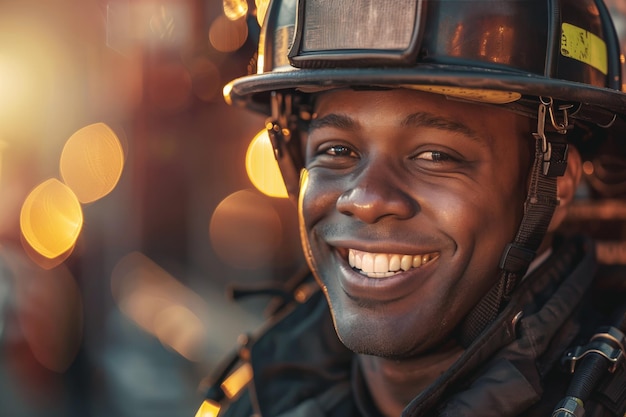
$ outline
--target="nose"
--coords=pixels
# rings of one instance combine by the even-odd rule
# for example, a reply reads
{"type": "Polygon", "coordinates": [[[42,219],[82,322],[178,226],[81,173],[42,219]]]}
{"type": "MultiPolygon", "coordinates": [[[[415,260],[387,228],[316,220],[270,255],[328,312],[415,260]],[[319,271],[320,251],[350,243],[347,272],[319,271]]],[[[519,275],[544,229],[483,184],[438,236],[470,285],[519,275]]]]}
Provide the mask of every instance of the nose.
{"type": "Polygon", "coordinates": [[[385,218],[407,219],[412,217],[420,210],[417,202],[406,190],[406,184],[402,185],[402,181],[389,170],[370,167],[357,177],[353,187],[342,193],[337,200],[336,207],[342,214],[357,218],[366,223],[375,223],[385,218]]]}

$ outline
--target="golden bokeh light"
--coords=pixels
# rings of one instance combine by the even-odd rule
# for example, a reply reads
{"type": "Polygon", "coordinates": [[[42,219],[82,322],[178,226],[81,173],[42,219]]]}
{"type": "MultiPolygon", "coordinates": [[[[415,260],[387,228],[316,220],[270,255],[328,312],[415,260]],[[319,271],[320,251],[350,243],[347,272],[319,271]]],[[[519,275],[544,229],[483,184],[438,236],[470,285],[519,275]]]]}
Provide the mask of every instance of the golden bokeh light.
{"type": "Polygon", "coordinates": [[[30,258],[30,260],[40,268],[44,270],[50,270],[55,268],[59,266],[65,262],[70,256],[73,252],[74,246],[65,252],[53,258],[49,258],[44,256],[32,247],[26,240],[23,234],[21,234],[20,239],[24,253],[30,258]]]}
{"type": "Polygon", "coordinates": [[[76,196],[70,188],[56,179],[49,179],[37,186],[27,197],[23,204],[20,215],[20,225],[23,236],[31,247],[43,256],[51,259],[61,255],[72,248],[80,233],[83,223],[83,215],[80,203],[76,196]]]}
{"type": "Polygon", "coordinates": [[[248,12],[248,5],[247,0],[223,0],[223,7],[224,15],[229,19],[234,21],[243,18],[245,18],[248,12]]]}
{"type": "Polygon", "coordinates": [[[276,210],[272,205],[267,197],[249,190],[242,190],[230,195],[221,202],[215,210],[212,216],[209,229],[210,238],[213,248],[218,256],[226,263],[237,268],[246,269],[252,269],[264,267],[272,264],[282,238],[282,222],[276,210]]]}
{"type": "Polygon", "coordinates": [[[274,153],[267,130],[265,128],[255,136],[251,142],[247,150],[245,162],[246,170],[249,178],[254,186],[260,191],[268,196],[282,198],[288,198],[288,194],[277,162],[274,153]]]}
{"type": "Polygon", "coordinates": [[[173,304],[167,306],[155,315],[153,322],[154,333],[157,338],[168,345],[177,352],[189,360],[200,360],[201,358],[197,351],[199,346],[202,346],[208,335],[204,325],[195,313],[185,306],[178,304],[173,304]]]}
{"type": "Polygon", "coordinates": [[[60,170],[63,180],[74,192],[81,203],[88,203],[100,199],[112,191],[117,184],[122,174],[124,163],[124,152],[121,142],[113,130],[104,123],[97,123],[85,127],[74,133],[67,141],[62,152],[60,162],[60,170]]]}
{"type": "Polygon", "coordinates": [[[212,23],[209,29],[209,40],[211,45],[219,52],[233,52],[240,48],[246,42],[248,35],[248,30],[247,23],[245,18],[241,18],[237,20],[231,20],[222,14],[216,18],[212,23]]]}
{"type": "Polygon", "coordinates": [[[205,400],[201,405],[196,414],[195,417],[217,417],[221,408],[219,404],[213,401],[209,400],[205,400]]]}
{"type": "Polygon", "coordinates": [[[589,161],[585,161],[583,164],[582,169],[583,167],[583,173],[588,176],[593,174],[594,172],[594,167],[593,162],[589,161]]]}

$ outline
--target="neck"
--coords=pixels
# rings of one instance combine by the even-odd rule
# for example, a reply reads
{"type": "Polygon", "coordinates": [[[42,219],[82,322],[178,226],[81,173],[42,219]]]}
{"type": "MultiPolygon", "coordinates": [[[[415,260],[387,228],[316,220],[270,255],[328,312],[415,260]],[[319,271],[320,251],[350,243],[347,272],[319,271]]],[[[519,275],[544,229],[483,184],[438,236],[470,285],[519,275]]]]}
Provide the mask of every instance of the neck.
{"type": "Polygon", "coordinates": [[[455,344],[415,358],[397,360],[365,355],[359,355],[359,360],[367,386],[375,404],[381,413],[387,417],[398,417],[409,402],[422,391],[435,381],[441,374],[447,370],[463,351],[461,347],[455,344]]]}

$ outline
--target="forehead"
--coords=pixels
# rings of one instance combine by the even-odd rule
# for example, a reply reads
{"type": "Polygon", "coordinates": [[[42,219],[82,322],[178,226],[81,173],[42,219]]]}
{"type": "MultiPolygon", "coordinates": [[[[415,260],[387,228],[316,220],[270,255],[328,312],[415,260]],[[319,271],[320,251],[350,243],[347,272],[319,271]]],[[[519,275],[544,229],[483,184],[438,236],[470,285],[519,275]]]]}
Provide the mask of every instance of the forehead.
{"type": "MultiPolygon", "coordinates": [[[[442,95],[405,89],[371,90],[355,90],[347,88],[327,91],[316,96],[314,118],[319,121],[332,121],[331,126],[346,129],[354,129],[367,126],[372,127],[377,126],[395,128],[403,127],[412,128],[422,124],[428,127],[438,127],[463,133],[467,136],[476,136],[488,139],[495,137],[529,134],[532,123],[531,119],[492,105],[449,99],[442,95]]],[[[312,122],[312,128],[328,125],[327,122],[312,122]]]]}

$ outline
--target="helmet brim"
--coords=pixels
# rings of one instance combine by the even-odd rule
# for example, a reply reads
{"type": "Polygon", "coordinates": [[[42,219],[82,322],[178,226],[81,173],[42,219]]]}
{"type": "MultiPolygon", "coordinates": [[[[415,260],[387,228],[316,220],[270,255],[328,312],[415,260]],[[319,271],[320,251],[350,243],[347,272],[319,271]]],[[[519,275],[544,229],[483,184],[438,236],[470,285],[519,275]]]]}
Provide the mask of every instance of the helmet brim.
{"type": "Polygon", "coordinates": [[[242,105],[255,111],[270,115],[269,94],[274,91],[290,90],[296,92],[307,93],[348,86],[374,86],[395,88],[416,86],[420,89],[445,94],[446,88],[453,87],[458,90],[477,91],[476,96],[469,93],[464,98],[474,101],[494,103],[486,92],[492,91],[512,97],[549,97],[558,101],[580,104],[580,114],[587,112],[592,116],[583,119],[595,119],[599,117],[598,124],[603,124],[617,117],[624,119],[626,112],[626,94],[617,90],[592,86],[588,84],[542,77],[533,74],[487,69],[467,68],[456,65],[420,65],[419,67],[395,68],[383,68],[289,69],[285,71],[275,71],[271,73],[245,76],[234,80],[225,87],[224,95],[227,102],[242,105]]]}

